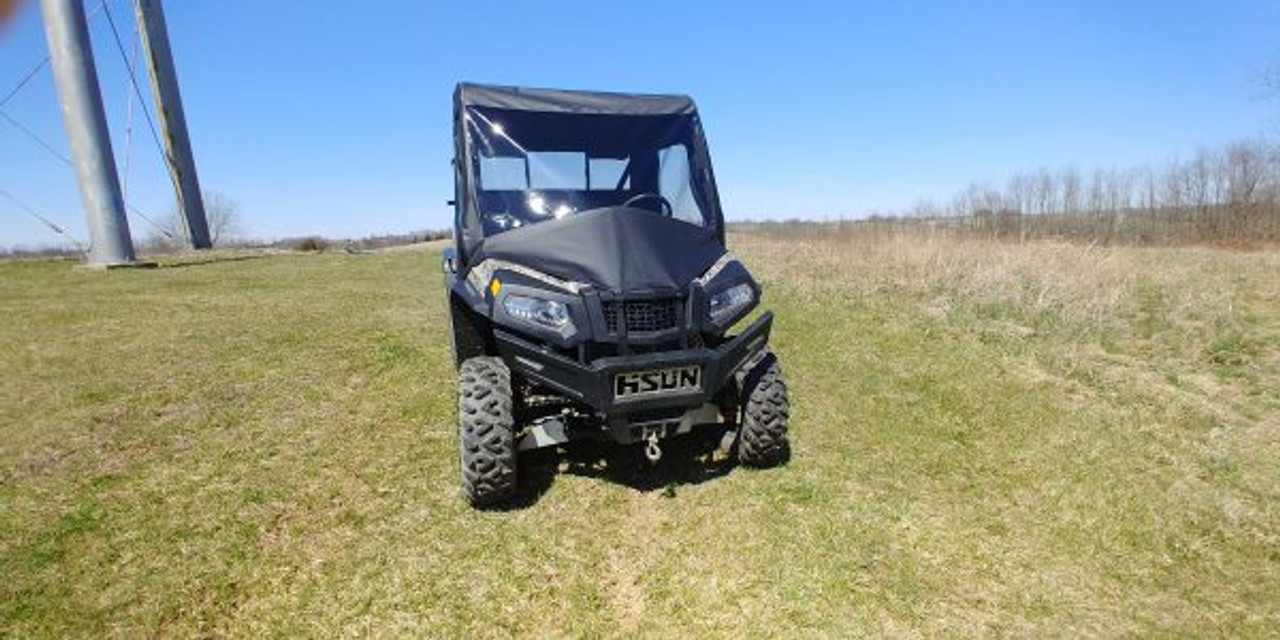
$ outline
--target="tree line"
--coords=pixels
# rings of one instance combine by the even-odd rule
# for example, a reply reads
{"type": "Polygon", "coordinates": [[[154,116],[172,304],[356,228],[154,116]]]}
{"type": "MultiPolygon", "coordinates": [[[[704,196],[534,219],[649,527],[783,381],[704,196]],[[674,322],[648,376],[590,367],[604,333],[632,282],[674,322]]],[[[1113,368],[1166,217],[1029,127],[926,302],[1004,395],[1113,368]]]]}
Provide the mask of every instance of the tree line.
{"type": "MultiPolygon", "coordinates": [[[[946,206],[924,200],[906,213],[906,219],[930,219],[994,237],[1038,237],[1081,238],[1093,241],[1148,244],[1280,242],[1280,147],[1262,140],[1243,140],[1218,148],[1203,148],[1187,159],[1174,159],[1159,167],[1147,165],[1124,169],[1095,169],[1084,173],[1073,167],[1014,173],[1001,188],[987,183],[974,183],[959,191],[946,206]]],[[[880,215],[876,221],[888,222],[880,215]]]]}

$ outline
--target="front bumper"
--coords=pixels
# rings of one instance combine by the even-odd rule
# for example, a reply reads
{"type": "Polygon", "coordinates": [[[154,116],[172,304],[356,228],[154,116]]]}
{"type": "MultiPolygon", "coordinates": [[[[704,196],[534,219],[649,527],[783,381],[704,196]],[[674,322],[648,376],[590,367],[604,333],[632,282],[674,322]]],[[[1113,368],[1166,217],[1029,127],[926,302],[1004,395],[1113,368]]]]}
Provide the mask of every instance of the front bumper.
{"type": "Polygon", "coordinates": [[[528,379],[546,386],[567,397],[583,403],[604,414],[614,416],[653,409],[677,407],[692,407],[708,403],[740,367],[766,348],[771,328],[772,313],[765,312],[741,333],[713,349],[704,347],[674,351],[601,358],[587,364],[563,356],[513,334],[500,330],[494,331],[499,352],[510,369],[528,379]],[[617,399],[614,395],[615,374],[673,368],[691,365],[701,366],[702,370],[702,383],[699,389],[630,399],[617,399]]]}

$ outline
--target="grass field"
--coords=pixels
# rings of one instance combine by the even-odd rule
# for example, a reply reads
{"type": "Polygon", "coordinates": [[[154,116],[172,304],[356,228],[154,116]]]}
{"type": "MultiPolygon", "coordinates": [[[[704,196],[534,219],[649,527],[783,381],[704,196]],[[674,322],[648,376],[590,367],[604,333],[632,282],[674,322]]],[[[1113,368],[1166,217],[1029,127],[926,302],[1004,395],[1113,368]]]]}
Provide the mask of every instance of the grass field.
{"type": "Polygon", "coordinates": [[[169,259],[163,269],[98,273],[46,261],[0,264],[0,636],[306,635],[502,636],[516,634],[608,636],[1119,635],[1275,635],[1280,627],[1280,255],[1196,249],[1137,249],[784,233],[735,236],[732,246],[763,282],[767,306],[778,312],[773,339],[791,388],[793,455],[788,466],[763,472],[736,468],[693,441],[671,449],[658,468],[646,471],[633,454],[588,446],[528,457],[518,508],[488,513],[469,510],[457,490],[454,389],[436,248],[368,254],[252,255],[169,259]]]}

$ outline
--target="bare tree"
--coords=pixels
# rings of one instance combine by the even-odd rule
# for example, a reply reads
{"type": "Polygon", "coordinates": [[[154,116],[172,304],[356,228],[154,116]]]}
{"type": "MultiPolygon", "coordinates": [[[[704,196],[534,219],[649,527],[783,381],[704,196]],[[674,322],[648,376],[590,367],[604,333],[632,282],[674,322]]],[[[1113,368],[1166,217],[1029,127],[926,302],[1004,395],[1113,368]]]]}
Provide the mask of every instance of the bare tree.
{"type": "MultiPolygon", "coordinates": [[[[214,246],[221,246],[239,239],[244,232],[238,202],[217,191],[205,190],[202,194],[211,241],[214,246]]],[[[150,237],[148,242],[153,246],[172,248],[190,247],[185,218],[179,207],[175,204],[150,237]]]]}
{"type": "Polygon", "coordinates": [[[1062,213],[1077,213],[1082,207],[1082,180],[1075,167],[1070,167],[1061,171],[1059,175],[1062,191],[1062,213]]]}
{"type": "Polygon", "coordinates": [[[1032,176],[1018,171],[1010,177],[1007,184],[1005,202],[1006,208],[1022,213],[1029,213],[1032,209],[1033,193],[1034,189],[1032,176]]]}
{"type": "Polygon", "coordinates": [[[1030,211],[1041,215],[1052,213],[1055,207],[1054,203],[1056,198],[1056,186],[1052,175],[1046,168],[1040,168],[1031,178],[1030,193],[1033,205],[1030,211]]]}
{"type": "Polygon", "coordinates": [[[229,197],[219,192],[209,191],[202,192],[210,234],[211,241],[215,246],[227,244],[242,238],[244,231],[238,203],[229,197]]]}

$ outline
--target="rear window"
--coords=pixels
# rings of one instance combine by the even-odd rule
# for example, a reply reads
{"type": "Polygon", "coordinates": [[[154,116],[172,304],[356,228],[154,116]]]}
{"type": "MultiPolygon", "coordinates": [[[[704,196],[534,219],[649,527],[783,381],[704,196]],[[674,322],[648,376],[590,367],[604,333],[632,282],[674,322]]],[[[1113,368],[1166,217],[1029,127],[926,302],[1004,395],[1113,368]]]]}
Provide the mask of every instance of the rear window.
{"type": "Polygon", "coordinates": [[[504,191],[525,190],[527,186],[527,179],[524,159],[519,157],[507,157],[503,156],[489,157],[481,156],[479,160],[480,177],[481,189],[495,191],[504,191]]]}
{"type": "Polygon", "coordinates": [[[540,189],[586,190],[586,155],[580,152],[536,151],[527,154],[529,169],[529,188],[540,189]]]}
{"type": "Polygon", "coordinates": [[[593,191],[609,191],[617,189],[629,189],[630,179],[628,175],[624,181],[624,176],[629,159],[625,158],[590,158],[589,163],[589,189],[593,191]]]}

